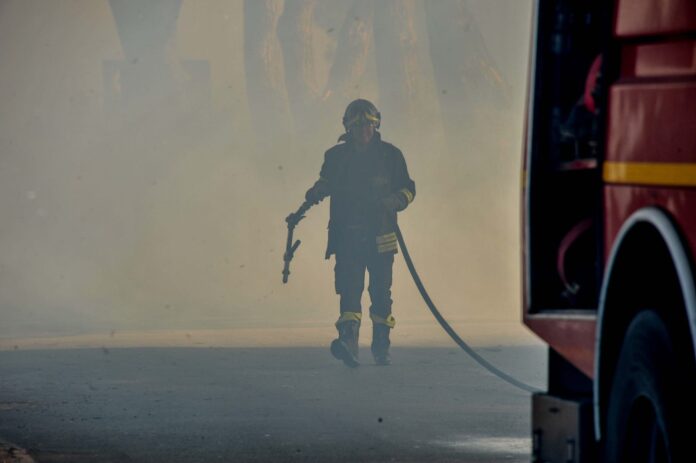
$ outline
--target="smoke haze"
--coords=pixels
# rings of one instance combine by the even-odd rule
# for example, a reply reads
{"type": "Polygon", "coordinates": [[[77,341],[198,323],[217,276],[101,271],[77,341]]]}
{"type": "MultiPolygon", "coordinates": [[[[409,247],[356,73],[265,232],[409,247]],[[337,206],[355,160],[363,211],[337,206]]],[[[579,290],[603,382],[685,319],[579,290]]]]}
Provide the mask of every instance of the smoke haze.
{"type": "MultiPolygon", "coordinates": [[[[382,136],[403,150],[418,193],[415,201],[400,217],[400,225],[422,279],[445,316],[454,320],[516,322],[520,317],[519,185],[531,10],[531,0],[501,0],[267,1],[1,0],[0,5],[0,315],[0,337],[77,334],[123,330],[198,329],[311,325],[331,330],[339,309],[333,287],[333,261],[324,261],[328,202],[313,208],[295,231],[302,243],[292,263],[289,284],[280,282],[286,230],[284,218],[301,204],[306,190],[317,179],[324,153],[342,132],[341,117],[346,104],[358,96],[373,100],[383,115],[382,136]]],[[[399,255],[394,266],[394,313],[399,323],[420,323],[430,318],[399,255]]]]}

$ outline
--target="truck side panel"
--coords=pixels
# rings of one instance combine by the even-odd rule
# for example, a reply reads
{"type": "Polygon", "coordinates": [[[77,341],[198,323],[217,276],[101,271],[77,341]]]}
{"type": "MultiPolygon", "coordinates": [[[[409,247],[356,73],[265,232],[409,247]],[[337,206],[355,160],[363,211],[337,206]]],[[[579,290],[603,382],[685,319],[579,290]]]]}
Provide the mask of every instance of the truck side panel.
{"type": "Polygon", "coordinates": [[[647,206],[657,206],[668,212],[684,235],[692,256],[696,254],[696,149],[696,138],[694,131],[696,118],[696,40],[668,40],[650,44],[625,44],[621,50],[621,75],[618,83],[611,87],[609,96],[606,153],[603,167],[604,195],[604,247],[606,260],[621,226],[634,211],[647,206]]]}
{"type": "MultiPolygon", "coordinates": [[[[607,149],[605,162],[686,163],[674,167],[676,174],[692,168],[696,159],[696,140],[693,115],[696,108],[696,82],[669,82],[661,83],[618,84],[612,87],[610,95],[607,149]]],[[[681,183],[665,179],[670,186],[689,186],[696,187],[696,174],[681,183]]],[[[633,180],[627,177],[619,180],[623,183],[633,180]]]]}
{"type": "Polygon", "coordinates": [[[616,0],[615,33],[619,37],[647,36],[684,33],[696,29],[696,3],[691,0],[616,0]]]}
{"type": "Polygon", "coordinates": [[[691,255],[696,255],[696,189],[686,189],[678,190],[671,188],[608,185],[605,189],[605,203],[606,207],[605,230],[606,249],[611,250],[621,227],[634,212],[648,204],[656,206],[666,211],[674,219],[674,223],[679,224],[678,228],[684,235],[685,240],[691,251],[691,255]]]}
{"type": "Polygon", "coordinates": [[[581,318],[570,316],[566,314],[554,315],[525,315],[524,323],[550,346],[591,379],[594,375],[594,358],[596,319],[595,315],[581,318]]]}

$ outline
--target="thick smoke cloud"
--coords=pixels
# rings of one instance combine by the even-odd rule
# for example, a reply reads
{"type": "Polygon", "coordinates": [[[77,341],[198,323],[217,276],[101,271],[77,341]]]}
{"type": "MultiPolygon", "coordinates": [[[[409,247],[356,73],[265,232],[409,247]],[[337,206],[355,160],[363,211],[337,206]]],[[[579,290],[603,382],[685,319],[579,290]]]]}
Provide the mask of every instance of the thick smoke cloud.
{"type": "MultiPolygon", "coordinates": [[[[300,206],[305,190],[315,181],[325,151],[341,133],[341,112],[353,97],[373,99],[383,113],[383,137],[403,149],[419,196],[399,220],[426,285],[447,316],[456,320],[519,320],[519,179],[531,7],[529,0],[355,1],[270,0],[64,1],[5,0],[0,2],[0,211],[0,337],[11,337],[154,329],[313,326],[331,327],[338,309],[333,287],[333,261],[323,261],[328,204],[314,208],[295,231],[301,240],[288,286],[281,283],[286,214],[300,206]]],[[[401,260],[397,258],[394,289],[395,314],[401,324],[429,319],[401,260]]]]}

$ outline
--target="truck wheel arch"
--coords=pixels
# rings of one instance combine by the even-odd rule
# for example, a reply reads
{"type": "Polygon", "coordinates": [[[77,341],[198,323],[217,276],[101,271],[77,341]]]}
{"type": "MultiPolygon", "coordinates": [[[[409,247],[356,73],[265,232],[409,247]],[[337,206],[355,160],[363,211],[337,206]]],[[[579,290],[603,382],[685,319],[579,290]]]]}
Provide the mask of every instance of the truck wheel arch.
{"type": "MultiPolygon", "coordinates": [[[[687,356],[693,367],[693,360],[696,356],[696,294],[694,290],[694,273],[684,240],[673,222],[665,211],[655,207],[647,207],[634,212],[622,226],[613,245],[605,270],[600,295],[595,344],[595,353],[593,391],[595,436],[600,441],[606,410],[605,402],[608,395],[613,371],[622,343],[624,334],[633,316],[641,309],[640,305],[631,307],[631,301],[624,300],[627,293],[623,292],[629,281],[642,290],[632,278],[637,275],[636,270],[640,271],[632,259],[645,259],[645,254],[635,253],[631,250],[637,245],[659,257],[660,264],[667,267],[655,269],[661,272],[670,272],[677,277],[671,283],[674,287],[667,291],[673,297],[678,298],[681,310],[671,311],[669,317],[683,320],[687,326],[677,327],[684,333],[682,341],[688,345],[687,356]],[[612,337],[605,334],[611,331],[612,337]],[[654,249],[649,244],[657,245],[654,249]]],[[[643,308],[652,304],[649,300],[643,308]]],[[[636,298],[640,297],[638,292],[636,298]]]]}

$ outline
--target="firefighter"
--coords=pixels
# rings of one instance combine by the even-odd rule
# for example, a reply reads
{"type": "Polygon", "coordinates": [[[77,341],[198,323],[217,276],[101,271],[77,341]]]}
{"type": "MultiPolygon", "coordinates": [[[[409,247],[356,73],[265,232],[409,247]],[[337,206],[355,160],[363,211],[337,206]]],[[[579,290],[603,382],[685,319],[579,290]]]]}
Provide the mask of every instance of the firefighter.
{"type": "Polygon", "coordinates": [[[362,98],[348,104],[343,117],[344,134],[339,138],[339,143],[326,151],[319,179],[306,193],[306,201],[316,204],[330,195],[330,214],[326,259],[335,254],[335,289],[340,298],[340,313],[336,326],[339,336],[331,343],[331,354],[352,368],[358,366],[358,343],[362,314],[361,299],[364,288],[365,270],[369,271],[370,316],[373,328],[372,352],[376,365],[390,365],[390,331],[396,322],[392,314],[391,286],[394,255],[397,251],[397,238],[395,232],[397,212],[404,210],[415,198],[415,183],[409,176],[404,157],[401,151],[393,145],[382,140],[379,131],[382,116],[372,103],[362,98]]]}

